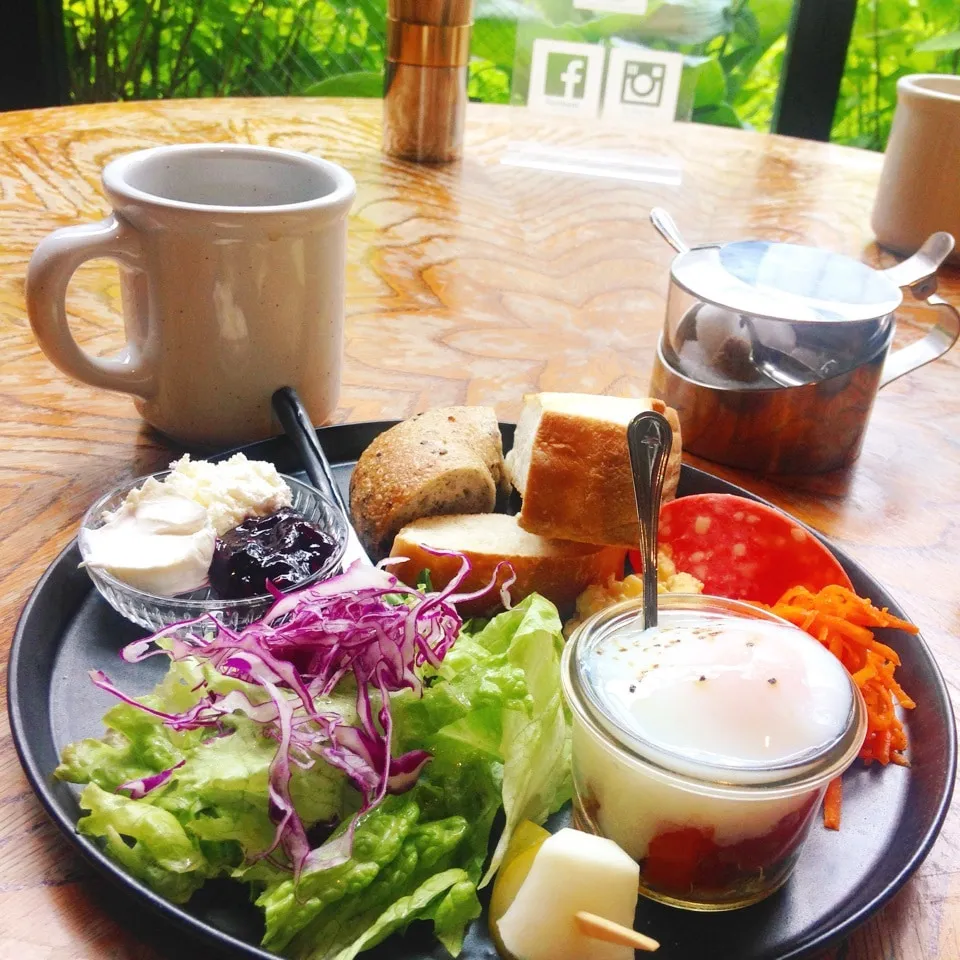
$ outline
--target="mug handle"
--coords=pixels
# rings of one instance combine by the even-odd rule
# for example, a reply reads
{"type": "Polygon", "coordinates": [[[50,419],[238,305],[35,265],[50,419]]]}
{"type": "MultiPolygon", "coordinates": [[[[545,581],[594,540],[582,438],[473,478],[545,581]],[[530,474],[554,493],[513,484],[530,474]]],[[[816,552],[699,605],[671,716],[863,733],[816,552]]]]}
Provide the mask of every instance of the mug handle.
{"type": "Polygon", "coordinates": [[[63,372],[79,381],[93,386],[149,398],[153,392],[153,371],[143,357],[137,356],[129,342],[124,353],[115,358],[96,358],[78,346],[69,328],[65,302],[68,283],[76,270],[86,261],[99,258],[114,259],[135,270],[143,270],[143,255],[139,236],[130,225],[112,215],[99,222],[63,228],[45,237],[37,247],[29,263],[26,282],[26,301],[30,322],[39,345],[51,362],[63,372]]]}
{"type": "Polygon", "coordinates": [[[926,297],[926,302],[940,311],[940,318],[937,324],[920,340],[889,354],[884,364],[879,383],[880,388],[938,358],[947,352],[954,344],[960,335],[960,314],[955,307],[936,294],[932,294],[926,297]]]}

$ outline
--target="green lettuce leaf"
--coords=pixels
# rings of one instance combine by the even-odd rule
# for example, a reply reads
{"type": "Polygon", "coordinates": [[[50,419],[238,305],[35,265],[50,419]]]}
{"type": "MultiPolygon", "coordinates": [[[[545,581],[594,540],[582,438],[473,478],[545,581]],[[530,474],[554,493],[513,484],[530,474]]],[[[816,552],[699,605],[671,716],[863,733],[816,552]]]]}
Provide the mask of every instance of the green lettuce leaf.
{"type": "MultiPolygon", "coordinates": [[[[122,703],[107,711],[105,738],[74,743],[64,750],[57,777],[88,785],[81,796],[81,832],[99,839],[107,853],[160,894],[182,903],[211,876],[230,876],[250,885],[265,916],[264,946],[298,960],[349,960],[417,920],[432,922],[435,934],[454,957],[459,952],[467,925],[481,913],[476,890],[494,874],[514,828],[524,817],[540,822],[570,797],[568,722],[560,693],[561,624],[552,604],[533,595],[513,609],[490,620],[469,622],[437,671],[427,671],[422,698],[406,691],[391,698],[394,754],[424,748],[433,756],[411,791],[387,799],[357,824],[351,860],[331,869],[304,873],[295,886],[291,873],[255,856],[272,843],[274,828],[268,816],[268,771],[277,744],[253,721],[238,713],[225,719],[223,736],[211,737],[209,730],[173,734],[155,717],[122,703]],[[181,764],[167,782],[138,801],[114,792],[119,785],[181,764]],[[507,824],[485,875],[494,820],[503,806],[507,824]]],[[[344,830],[359,800],[340,774],[319,761],[309,770],[293,767],[291,793],[304,823],[338,822],[344,830]]],[[[203,678],[221,692],[240,687],[255,702],[261,695],[256,688],[212,674],[193,662],[173,663],[165,680],[143,701],[159,710],[182,711],[196,702],[198,681],[203,678]]],[[[347,685],[320,707],[339,712],[349,724],[355,719],[353,691],[347,685]]]]}
{"type": "Polygon", "coordinates": [[[439,912],[443,937],[459,950],[466,924],[481,913],[475,883],[463,869],[453,866],[459,846],[467,830],[467,820],[461,816],[417,824],[404,840],[397,855],[384,866],[362,896],[342,901],[335,908],[323,910],[291,943],[285,952],[296,960],[351,960],[360,952],[379,943],[392,933],[403,930],[415,919],[436,920],[439,912]],[[443,904],[455,887],[457,892],[448,904],[443,904]]]}
{"type": "MultiPolygon", "coordinates": [[[[209,729],[174,733],[155,716],[122,702],[110,708],[103,719],[108,731],[102,740],[88,739],[66,746],[54,775],[69,782],[89,784],[80,796],[81,809],[89,812],[77,822],[80,832],[99,839],[108,854],[161,895],[182,903],[211,876],[227,875],[271,845],[276,830],[269,817],[268,772],[277,742],[263,733],[258,723],[238,713],[224,719],[222,736],[211,736],[209,729]],[[114,790],[122,784],[181,764],[168,781],[138,801],[114,790]]],[[[309,770],[293,767],[290,791],[305,823],[334,819],[343,813],[344,777],[320,761],[309,770]]],[[[190,708],[200,696],[196,688],[204,674],[197,662],[173,662],[163,681],[140,701],[160,711],[178,712],[190,708]]],[[[258,688],[211,673],[211,683],[224,693],[233,688],[243,689],[254,702],[263,697],[258,688]]],[[[321,706],[334,709],[333,701],[321,706]]]]}
{"type": "Polygon", "coordinates": [[[81,794],[80,805],[89,813],[78,820],[79,833],[101,838],[107,853],[122,864],[130,873],[164,896],[176,902],[184,902],[215,872],[200,849],[199,843],[191,838],[177,819],[168,812],[141,801],[134,801],[122,795],[105,791],[95,783],[90,783],[81,794]]]}
{"type": "Polygon", "coordinates": [[[402,750],[421,745],[435,754],[434,766],[460,762],[464,756],[486,757],[500,765],[506,824],[481,886],[489,882],[500,863],[516,825],[525,818],[541,823],[572,796],[569,757],[569,726],[561,694],[559,665],[563,647],[562,627],[555,606],[539,595],[532,595],[512,609],[493,618],[475,634],[463,633],[440,666],[437,679],[419,700],[408,694],[394,699],[393,710],[396,735],[402,750]]]}
{"type": "Polygon", "coordinates": [[[268,928],[262,945],[301,960],[348,960],[416,919],[434,921],[434,932],[454,957],[459,951],[467,924],[480,913],[477,892],[489,851],[492,824],[502,805],[508,821],[498,849],[504,849],[515,826],[526,817],[540,822],[570,797],[568,727],[560,693],[559,662],[563,644],[560,621],[552,603],[533,595],[512,610],[482,624],[478,633],[463,632],[420,697],[405,692],[391,699],[395,752],[424,748],[434,755],[413,789],[364,817],[357,829],[353,859],[337,868],[303,876],[297,889],[288,877],[267,886],[257,902],[265,911],[268,928]],[[442,874],[450,883],[441,889],[432,884],[442,874]]]}

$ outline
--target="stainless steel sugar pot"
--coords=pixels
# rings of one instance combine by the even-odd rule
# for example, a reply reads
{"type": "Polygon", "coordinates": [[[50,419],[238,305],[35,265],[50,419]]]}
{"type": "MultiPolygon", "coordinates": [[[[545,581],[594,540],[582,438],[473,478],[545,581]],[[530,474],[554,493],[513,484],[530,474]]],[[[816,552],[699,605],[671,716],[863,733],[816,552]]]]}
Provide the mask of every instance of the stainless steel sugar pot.
{"type": "Polygon", "coordinates": [[[666,211],[654,209],[651,221],[679,252],[672,264],[666,317],[655,360],[650,392],[678,410],[685,450],[719,463],[766,472],[819,473],[847,465],[858,456],[877,389],[946,353],[960,335],[960,313],[936,294],[938,268],[954,247],[953,236],[935,233],[913,257],[887,270],[876,270],[858,261],[820,248],[764,241],[713,243],[687,248],[666,211]],[[939,309],[939,323],[918,341],[891,353],[897,308],[903,303],[903,289],[939,309]]]}

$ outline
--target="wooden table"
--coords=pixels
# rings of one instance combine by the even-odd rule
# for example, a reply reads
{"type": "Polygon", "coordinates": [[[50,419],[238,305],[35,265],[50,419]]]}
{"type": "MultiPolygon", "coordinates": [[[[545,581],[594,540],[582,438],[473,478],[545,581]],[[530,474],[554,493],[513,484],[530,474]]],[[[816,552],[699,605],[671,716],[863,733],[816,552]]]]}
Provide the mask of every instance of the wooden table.
{"type": "MultiPolygon", "coordinates": [[[[44,568],[70,539],[85,508],[104,488],[163,466],[174,450],[140,421],[129,399],[70,383],[37,349],[24,313],[23,282],[28,257],[40,238],[56,227],[103,216],[108,209],[99,186],[100,167],[118,154],[151,145],[181,141],[243,141],[317,152],[348,167],[359,182],[350,224],[346,364],[338,422],[398,416],[446,403],[494,404],[503,420],[515,417],[523,392],[538,389],[646,395],[652,353],[662,320],[671,252],[646,221],[651,205],[665,205],[691,240],[764,237],[817,244],[888,265],[892,260],[872,247],[868,218],[882,158],[846,148],[695,125],[640,132],[597,131],[559,120],[529,121],[507,108],[471,106],[465,159],[459,165],[431,168],[387,160],[379,153],[380,103],[366,101],[238,100],[95,106],[0,115],[0,432],[0,640],[3,663],[19,611],[44,568]],[[499,163],[512,140],[661,158],[680,169],[680,186],[551,173],[499,163]]],[[[877,401],[862,458],[848,471],[821,477],[768,479],[717,468],[713,471],[765,496],[823,530],[890,588],[920,625],[953,689],[960,678],[960,611],[955,576],[960,533],[960,362],[960,351],[886,388],[877,401]]],[[[191,951],[143,917],[118,910],[109,887],[91,874],[47,820],[20,770],[4,713],[0,721],[0,959],[185,956],[191,951]]],[[[960,956],[960,813],[954,811],[930,857],[893,903],[830,955],[835,960],[926,960],[960,956]]],[[[69,292],[76,337],[91,352],[109,355],[121,344],[117,271],[103,262],[82,267],[69,292]]],[[[914,337],[932,319],[925,309],[903,315],[898,338],[914,337]]],[[[960,301],[960,275],[953,273],[941,284],[946,296],[960,301]]]]}

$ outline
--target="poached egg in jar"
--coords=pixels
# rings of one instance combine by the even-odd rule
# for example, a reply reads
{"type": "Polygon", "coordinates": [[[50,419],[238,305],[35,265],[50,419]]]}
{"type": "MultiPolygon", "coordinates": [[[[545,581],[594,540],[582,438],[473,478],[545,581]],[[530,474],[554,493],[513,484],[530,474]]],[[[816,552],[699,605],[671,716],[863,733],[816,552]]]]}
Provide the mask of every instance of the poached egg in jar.
{"type": "Polygon", "coordinates": [[[669,617],[657,628],[628,627],[600,640],[583,664],[586,692],[598,709],[598,717],[621,736],[640,739],[651,747],[695,763],[745,769],[794,763],[834,742],[845,731],[853,704],[851,684],[844,667],[828,650],[793,625],[775,621],[683,612],[669,617]]]}
{"type": "Polygon", "coordinates": [[[742,602],[701,595],[661,595],[659,627],[646,631],[639,605],[635,601],[604,610],[579,627],[565,650],[562,672],[564,694],[571,708],[575,825],[613,840],[641,865],[641,893],[672,904],[700,910],[731,909],[761,900],[788,879],[827,785],[854,761],[866,734],[866,713],[862,698],[842,664],[810,635],[766,611],[742,602]]]}

